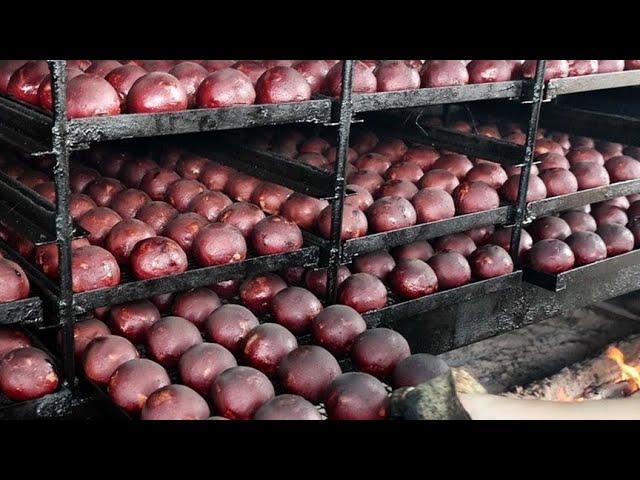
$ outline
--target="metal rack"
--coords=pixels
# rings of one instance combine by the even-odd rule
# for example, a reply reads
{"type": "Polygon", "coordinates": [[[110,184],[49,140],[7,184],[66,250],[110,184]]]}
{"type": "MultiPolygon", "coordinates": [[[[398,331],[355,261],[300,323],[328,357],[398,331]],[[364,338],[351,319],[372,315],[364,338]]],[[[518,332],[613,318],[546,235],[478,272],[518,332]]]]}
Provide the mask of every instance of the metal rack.
{"type": "MultiPolygon", "coordinates": [[[[464,311],[472,307],[484,312],[481,304],[497,297],[508,298],[513,305],[500,310],[523,318],[516,321],[500,314],[495,322],[478,320],[478,315],[461,315],[451,341],[442,341],[449,346],[467,343],[526,324],[533,315],[526,312],[517,297],[540,289],[520,282],[533,278],[527,268],[521,270],[516,253],[523,224],[532,217],[567,208],[640,191],[640,181],[630,181],[527,204],[525,200],[539,119],[548,128],[560,125],[580,130],[582,134],[640,145],[639,120],[600,113],[590,119],[562,106],[547,106],[541,115],[541,103],[565,94],[640,84],[640,70],[543,81],[544,61],[538,61],[535,79],[473,85],[366,94],[352,93],[353,63],[346,59],[343,70],[342,93],[339,99],[320,98],[299,103],[192,110],[159,114],[127,114],[109,117],[66,119],[66,61],[50,61],[54,105],[53,115],[0,95],[0,139],[30,155],[54,154],[56,161],[54,172],[57,200],[54,208],[13,180],[0,174],[0,213],[21,205],[13,225],[36,243],[57,240],[60,252],[60,282],[52,282],[32,266],[29,273],[55,310],[64,334],[64,370],[70,389],[76,385],[72,330],[76,315],[96,307],[204,285],[292,265],[324,265],[328,267],[328,303],[336,302],[338,267],[360,254],[492,224],[514,225],[511,252],[517,267],[515,273],[404,302],[393,298],[388,306],[364,315],[371,326],[399,319],[423,325],[418,318],[438,318],[439,312],[464,311]],[[74,230],[69,214],[69,156],[72,151],[84,149],[97,142],[120,139],[180,135],[191,140],[203,153],[210,152],[206,143],[197,141],[201,132],[303,122],[337,126],[338,148],[335,172],[329,173],[268,153],[232,143],[234,133],[230,132],[222,148],[216,148],[216,160],[251,174],[331,202],[332,226],[329,240],[305,233],[306,248],[286,254],[252,258],[236,264],[203,268],[191,268],[181,275],[144,281],[125,280],[119,287],[74,294],[71,288],[71,238],[84,232],[74,230]],[[340,235],[345,193],[347,152],[351,125],[358,114],[372,115],[391,126],[393,110],[488,100],[499,100],[507,105],[520,106],[523,121],[527,124],[527,139],[524,146],[438,128],[397,129],[394,134],[408,142],[428,144],[511,165],[523,165],[517,203],[486,211],[341,242],[340,235]]],[[[556,287],[623,267],[636,268],[638,253],[632,252],[566,273],[554,280],[558,296],[567,293],[556,287]]],[[[541,298],[540,312],[550,312],[555,296],[541,298]]],[[[607,290],[607,294],[630,288],[630,279],[622,287],[607,290]]]]}

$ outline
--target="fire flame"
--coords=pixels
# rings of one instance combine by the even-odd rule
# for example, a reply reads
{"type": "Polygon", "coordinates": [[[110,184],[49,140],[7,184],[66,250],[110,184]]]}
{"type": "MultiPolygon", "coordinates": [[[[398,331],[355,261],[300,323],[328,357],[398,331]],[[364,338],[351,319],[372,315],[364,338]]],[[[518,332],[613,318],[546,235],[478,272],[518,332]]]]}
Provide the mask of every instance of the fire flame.
{"type": "Polygon", "coordinates": [[[627,381],[632,389],[632,393],[640,390],[640,370],[624,362],[624,353],[614,346],[610,346],[607,350],[606,357],[616,362],[621,371],[621,379],[617,383],[623,381],[627,381]]]}

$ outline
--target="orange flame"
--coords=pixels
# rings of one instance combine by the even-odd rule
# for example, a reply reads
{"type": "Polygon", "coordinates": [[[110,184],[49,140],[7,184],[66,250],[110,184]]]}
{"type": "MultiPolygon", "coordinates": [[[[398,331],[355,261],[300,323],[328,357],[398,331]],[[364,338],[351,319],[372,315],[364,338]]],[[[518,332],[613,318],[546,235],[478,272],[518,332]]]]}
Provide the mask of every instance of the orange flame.
{"type": "Polygon", "coordinates": [[[620,381],[628,381],[632,388],[632,392],[640,390],[640,370],[624,362],[624,353],[614,346],[610,346],[607,350],[606,357],[616,362],[621,371],[621,377],[620,381]]]}

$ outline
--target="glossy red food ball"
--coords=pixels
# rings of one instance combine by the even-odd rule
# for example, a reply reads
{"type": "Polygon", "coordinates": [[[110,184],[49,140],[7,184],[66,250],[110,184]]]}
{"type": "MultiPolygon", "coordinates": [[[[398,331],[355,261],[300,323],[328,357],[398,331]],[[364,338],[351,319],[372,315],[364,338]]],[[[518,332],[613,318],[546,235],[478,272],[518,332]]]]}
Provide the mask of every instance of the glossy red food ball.
{"type": "Polygon", "coordinates": [[[135,344],[140,344],[144,342],[148,329],[158,321],[160,320],[160,312],[156,306],[148,300],[143,299],[114,306],[111,308],[108,315],[109,323],[113,332],[125,338],[135,344]]]}
{"type": "Polygon", "coordinates": [[[163,200],[165,197],[167,188],[173,183],[181,179],[181,178],[175,171],[164,168],[154,168],[146,172],[140,183],[140,189],[146,193],[152,200],[159,201],[163,200]]]}
{"type": "Polygon", "coordinates": [[[567,244],[560,240],[551,238],[539,241],[535,243],[529,252],[528,256],[531,267],[538,271],[549,274],[557,274],[569,270],[574,267],[575,261],[575,257],[571,249],[567,244]]]}
{"type": "Polygon", "coordinates": [[[280,216],[272,215],[258,222],[253,229],[251,235],[251,240],[254,250],[260,255],[269,255],[288,252],[300,249],[303,245],[302,233],[299,227],[294,223],[280,216]]]}
{"type": "Polygon", "coordinates": [[[416,212],[412,204],[406,199],[399,197],[384,197],[375,201],[367,211],[367,221],[373,232],[383,232],[411,226],[416,224],[417,219],[416,212]]]}
{"type": "Polygon", "coordinates": [[[358,273],[348,277],[340,286],[338,294],[338,302],[351,307],[360,313],[366,312],[384,307],[387,301],[387,291],[384,285],[378,278],[366,273],[358,273]]]}
{"type": "Polygon", "coordinates": [[[85,73],[74,77],[69,80],[67,86],[67,113],[69,118],[76,118],[98,116],[116,115],[120,113],[121,109],[120,105],[121,103],[117,92],[109,82],[100,76],[93,74],[87,74],[85,73]]]}
{"type": "Polygon", "coordinates": [[[634,235],[629,229],[622,225],[616,224],[607,224],[598,227],[596,234],[602,239],[606,246],[606,256],[610,257],[628,252],[634,249],[634,235]]]}
{"type": "Polygon", "coordinates": [[[566,157],[572,166],[573,166],[579,163],[595,163],[599,165],[604,165],[605,161],[601,153],[597,150],[593,148],[585,147],[576,147],[578,148],[573,148],[567,152],[566,157]]]}
{"type": "Polygon", "coordinates": [[[273,298],[271,302],[271,311],[273,319],[278,323],[297,335],[305,334],[309,329],[312,321],[322,310],[322,304],[314,294],[304,288],[296,287],[288,287],[278,292],[273,298]]]}
{"type": "Polygon", "coordinates": [[[303,75],[294,69],[289,67],[278,66],[267,70],[258,80],[255,87],[256,97],[256,103],[274,103],[297,102],[311,99],[311,87],[303,75]]]}
{"type": "Polygon", "coordinates": [[[48,354],[41,350],[33,347],[25,347],[9,351],[0,361],[0,392],[11,400],[18,402],[42,397],[57,390],[59,383],[59,378],[52,360],[48,354]]]}
{"type": "Polygon", "coordinates": [[[368,273],[382,280],[384,280],[395,266],[394,258],[387,251],[377,251],[357,256],[353,261],[353,271],[356,273],[368,273]]]}
{"type": "Polygon", "coordinates": [[[183,249],[174,241],[168,238],[162,237],[151,237],[140,241],[136,244],[131,252],[129,259],[132,271],[136,278],[142,280],[181,273],[187,270],[188,264],[188,259],[183,249]]]}
{"type": "Polygon", "coordinates": [[[394,60],[392,61],[384,61],[378,65],[375,71],[377,82],[377,91],[384,92],[415,89],[420,87],[420,76],[417,70],[410,67],[403,61],[394,60]]]}
{"type": "Polygon", "coordinates": [[[547,196],[550,197],[572,193],[578,191],[578,184],[575,176],[568,170],[561,168],[553,168],[542,171],[539,177],[545,184],[547,192],[547,196]]]}
{"type": "Polygon", "coordinates": [[[605,167],[592,163],[587,162],[583,163],[579,163],[572,166],[571,171],[575,176],[577,180],[579,190],[583,190],[602,186],[609,185],[610,181],[610,177],[605,167]]]}
{"type": "Polygon", "coordinates": [[[29,281],[23,269],[16,263],[8,259],[0,258],[0,281],[2,284],[0,291],[0,303],[10,302],[28,297],[30,290],[29,281]]]}
{"type": "MultiPolygon", "coordinates": [[[[321,298],[325,297],[327,293],[328,273],[326,268],[311,268],[306,271],[304,279],[306,288],[308,289],[317,296],[321,298]]],[[[342,264],[338,269],[337,286],[340,286],[345,279],[351,275],[350,270],[342,264]]]]}
{"type": "Polygon", "coordinates": [[[189,212],[180,214],[171,220],[166,226],[163,231],[163,235],[173,240],[186,252],[190,252],[195,238],[202,228],[209,224],[206,218],[196,213],[189,212]]]}
{"type": "Polygon", "coordinates": [[[450,370],[447,364],[443,360],[436,356],[423,353],[418,354],[414,354],[404,359],[397,364],[391,377],[391,384],[395,390],[404,387],[413,387],[429,381],[446,373],[450,370]]]}
{"type": "Polygon", "coordinates": [[[191,201],[198,195],[206,191],[206,187],[201,183],[196,180],[188,179],[184,179],[174,182],[168,186],[165,195],[165,200],[180,212],[186,212],[191,201]]]}
{"type": "Polygon", "coordinates": [[[87,346],[84,353],[82,361],[84,372],[89,380],[100,385],[106,385],[114,372],[123,364],[128,361],[140,357],[133,344],[124,338],[114,335],[107,335],[94,338],[87,346]]]}
{"type": "Polygon", "coordinates": [[[117,213],[124,219],[131,219],[135,217],[138,210],[151,201],[147,194],[140,190],[131,188],[131,189],[124,190],[116,194],[113,198],[111,202],[110,208],[117,213]]]}
{"type": "Polygon", "coordinates": [[[234,226],[223,223],[216,222],[208,225],[201,229],[195,238],[192,247],[192,252],[194,257],[200,265],[205,266],[219,265],[238,262],[244,260],[247,255],[247,246],[241,231],[234,226]]]}
{"type": "Polygon", "coordinates": [[[632,157],[624,155],[615,156],[608,159],[605,164],[606,169],[612,182],[616,182],[640,178],[640,162],[632,157]]]}
{"type": "Polygon", "coordinates": [[[582,231],[595,232],[597,228],[596,220],[589,214],[584,212],[574,211],[569,211],[562,213],[561,218],[568,224],[570,228],[573,233],[582,231]]]}
{"type": "Polygon", "coordinates": [[[208,75],[200,84],[195,95],[195,102],[199,108],[211,108],[228,107],[236,105],[248,105],[253,104],[256,100],[256,90],[250,78],[239,70],[231,68],[225,68],[216,71],[208,75]]]}
{"type": "Polygon", "coordinates": [[[198,214],[205,218],[210,222],[216,221],[220,215],[221,212],[228,206],[232,204],[232,202],[227,196],[220,192],[216,191],[206,191],[193,198],[188,207],[191,212],[198,214]]]}
{"type": "Polygon", "coordinates": [[[411,201],[414,196],[418,193],[418,188],[412,183],[408,181],[398,180],[389,180],[382,184],[376,192],[376,198],[396,196],[401,197],[407,200],[411,201]]]}
{"type": "Polygon", "coordinates": [[[28,62],[25,60],[2,60],[0,63],[0,93],[6,93],[9,81],[13,73],[28,62]]]}
{"type": "Polygon", "coordinates": [[[177,210],[166,202],[158,201],[153,201],[148,203],[139,209],[136,214],[136,218],[150,226],[154,230],[157,235],[161,234],[168,223],[180,213],[177,210]]]}
{"type": "MultiPolygon", "coordinates": [[[[74,323],[73,328],[74,350],[74,354],[77,361],[81,360],[83,354],[89,343],[95,338],[112,334],[106,324],[94,317],[91,317],[74,323]]],[[[64,347],[63,330],[59,329],[56,339],[59,349],[64,352],[64,347]]],[[[2,348],[0,345],[0,358],[2,358],[2,348]]],[[[2,335],[0,330],[0,336],[2,335]]]]}
{"type": "Polygon", "coordinates": [[[439,289],[444,290],[464,285],[471,281],[471,270],[468,261],[459,252],[445,252],[438,253],[429,259],[428,264],[434,271],[438,280],[439,289]]]}
{"type": "Polygon", "coordinates": [[[463,233],[453,234],[447,235],[437,238],[433,244],[435,251],[439,253],[446,252],[457,252],[466,257],[475,251],[477,247],[474,241],[467,235],[463,233]]]}
{"type": "Polygon", "coordinates": [[[407,145],[402,139],[396,138],[384,138],[377,143],[374,150],[375,153],[380,154],[388,158],[393,164],[401,160],[408,149],[407,145]]]}
{"type": "MultiPolygon", "coordinates": [[[[547,194],[546,187],[543,181],[536,175],[532,175],[529,177],[529,181],[526,196],[526,203],[546,198],[547,194]]],[[[507,181],[502,185],[500,192],[504,199],[511,203],[516,203],[518,195],[519,189],[520,173],[509,177],[507,181]]]]}
{"type": "Polygon", "coordinates": [[[140,413],[143,408],[148,397],[154,392],[159,389],[170,385],[171,381],[165,369],[157,363],[147,359],[138,359],[140,358],[127,361],[118,367],[113,374],[108,382],[107,391],[112,401],[130,415],[136,415],[140,413]]]}
{"type": "Polygon", "coordinates": [[[368,374],[360,372],[350,372],[339,376],[329,385],[325,401],[325,406],[329,420],[385,420],[389,414],[389,399],[384,385],[374,377],[368,374]]]}
{"type": "Polygon", "coordinates": [[[322,416],[314,405],[299,395],[283,394],[275,397],[264,404],[254,413],[253,420],[322,420],[322,416]]]}
{"type": "Polygon", "coordinates": [[[84,192],[92,198],[99,207],[108,206],[116,194],[125,189],[125,186],[119,181],[114,178],[100,178],[93,181],[88,184],[84,192]]]}
{"type": "Polygon", "coordinates": [[[180,359],[178,365],[178,370],[182,383],[193,389],[205,398],[210,394],[213,383],[220,374],[226,370],[237,366],[236,358],[225,348],[219,344],[211,343],[200,343],[192,347],[183,354],[180,359]]]}
{"type": "Polygon", "coordinates": [[[211,399],[215,409],[220,415],[233,420],[250,420],[259,408],[270,400],[275,397],[275,392],[272,384],[264,374],[254,368],[241,366],[228,369],[220,374],[214,382],[211,391],[211,399]]]}
{"type": "Polygon", "coordinates": [[[393,330],[385,328],[374,328],[364,332],[357,337],[352,347],[351,354],[351,358],[357,368],[361,371],[369,374],[381,379],[385,379],[390,376],[398,363],[411,355],[409,345],[402,335],[393,330]]]}
{"type": "MultiPolygon", "coordinates": [[[[341,239],[346,240],[363,236],[367,233],[368,225],[367,217],[359,208],[345,204],[342,221],[341,230],[341,239]]],[[[326,206],[321,212],[317,220],[317,228],[320,234],[325,238],[330,238],[331,234],[331,225],[332,215],[331,206],[326,206]]]]}
{"type": "Polygon", "coordinates": [[[116,68],[117,68],[123,65],[115,60],[97,60],[92,62],[90,66],[85,69],[85,72],[97,75],[101,77],[104,77],[116,68]]]}
{"type": "Polygon", "coordinates": [[[180,358],[189,348],[202,342],[202,338],[196,326],[184,318],[173,316],[169,316],[163,318],[156,322],[147,330],[146,339],[146,345],[149,356],[165,367],[172,367],[176,366],[180,358]]]}
{"type": "Polygon", "coordinates": [[[152,393],[145,403],[140,416],[141,420],[204,420],[209,418],[211,412],[205,400],[193,390],[183,385],[168,385],[152,393]]]}
{"type": "Polygon", "coordinates": [[[372,203],[373,205],[374,200],[371,193],[366,189],[358,185],[349,184],[344,188],[348,195],[345,198],[345,205],[349,205],[357,208],[365,212],[372,203]]]}
{"type": "Polygon", "coordinates": [[[169,71],[169,73],[179,80],[187,95],[189,107],[196,107],[196,91],[205,78],[209,74],[207,70],[199,64],[192,62],[183,62],[174,66],[169,71]]]}
{"type": "Polygon", "coordinates": [[[488,185],[495,190],[499,189],[508,179],[507,175],[502,166],[492,163],[482,163],[477,165],[467,172],[465,177],[465,181],[470,182],[482,182],[488,185]]]}
{"type": "Polygon", "coordinates": [[[280,385],[288,393],[299,395],[309,401],[315,403],[323,402],[328,385],[343,372],[342,371],[335,357],[324,348],[313,345],[305,345],[297,348],[284,357],[280,363],[277,373],[280,385]]]}
{"type": "Polygon", "coordinates": [[[139,188],[146,173],[158,167],[157,163],[148,157],[138,157],[125,163],[119,173],[119,177],[123,182],[123,183],[131,188],[139,188]]]}
{"type": "Polygon", "coordinates": [[[590,232],[576,232],[569,236],[565,242],[570,247],[574,254],[576,267],[577,266],[589,264],[607,257],[607,248],[605,243],[596,233],[590,232]]]}
{"type": "Polygon", "coordinates": [[[224,192],[226,194],[231,198],[237,201],[244,202],[250,202],[254,190],[262,183],[260,179],[238,172],[236,174],[230,175],[225,185],[224,192]]]}
{"type": "Polygon", "coordinates": [[[254,328],[244,339],[242,349],[242,357],[248,365],[259,370],[269,377],[273,377],[276,373],[281,361],[292,351],[299,347],[294,335],[285,328],[280,325],[272,323],[266,323],[254,328]]]}
{"type": "MultiPolygon", "coordinates": [[[[5,327],[0,329],[0,359],[9,352],[16,349],[28,347],[32,345],[32,343],[28,335],[18,328],[5,327]]],[[[80,325],[80,322],[75,324],[80,325]]]]}
{"type": "Polygon", "coordinates": [[[510,80],[512,70],[506,60],[473,60],[466,66],[469,73],[469,82],[475,84],[480,83],[501,82],[510,80]]]}
{"type": "Polygon", "coordinates": [[[251,234],[256,224],[266,218],[264,213],[258,206],[245,202],[236,202],[238,203],[233,203],[224,208],[219,214],[217,221],[237,228],[244,237],[249,237],[251,234]]]}
{"type": "Polygon", "coordinates": [[[205,322],[205,329],[206,337],[211,341],[219,344],[235,354],[240,351],[242,342],[249,332],[259,325],[258,320],[253,313],[244,306],[233,304],[226,304],[221,306],[211,313],[205,322]]]}
{"type": "Polygon", "coordinates": [[[426,262],[430,257],[434,255],[434,248],[426,241],[416,241],[408,244],[399,246],[392,249],[392,254],[396,261],[418,259],[426,262]]]}
{"type": "Polygon", "coordinates": [[[116,92],[120,100],[121,111],[126,111],[126,98],[133,84],[141,77],[147,74],[146,70],[139,66],[134,64],[128,64],[116,68],[112,70],[104,77],[107,82],[109,82],[116,92]]]}
{"type": "Polygon", "coordinates": [[[242,60],[232,65],[232,68],[236,69],[246,75],[251,81],[254,86],[261,75],[266,71],[266,67],[262,61],[242,60]]]}
{"type": "Polygon", "coordinates": [[[135,245],[140,241],[149,238],[154,237],[155,233],[153,229],[142,221],[135,219],[128,219],[117,223],[111,230],[107,236],[104,243],[106,249],[110,251],[115,257],[119,264],[124,265],[128,263],[130,255],[135,245]]]}
{"type": "Polygon", "coordinates": [[[415,208],[417,223],[426,223],[441,220],[453,217],[455,214],[455,207],[453,199],[449,193],[439,188],[423,188],[412,198],[412,203],[415,208]]]}
{"type": "Polygon", "coordinates": [[[100,173],[96,170],[82,165],[72,165],[70,172],[70,185],[72,192],[79,193],[83,192],[89,184],[91,182],[101,177],[100,173]]]}
{"type": "Polygon", "coordinates": [[[72,279],[73,291],[77,293],[100,288],[112,287],[119,284],[121,276],[117,261],[110,252],[100,247],[90,245],[74,249],[72,253],[72,279]]]}
{"type": "Polygon", "coordinates": [[[370,152],[359,157],[354,163],[359,171],[366,171],[373,172],[379,175],[384,175],[391,166],[391,161],[387,156],[374,152],[370,152]]]}
{"type": "Polygon", "coordinates": [[[153,72],[145,75],[134,82],[127,96],[127,110],[131,113],[157,113],[186,110],[188,104],[188,98],[187,93],[178,79],[170,74],[162,72],[153,72]]]}
{"type": "Polygon", "coordinates": [[[403,156],[403,162],[416,165],[418,166],[425,172],[431,169],[438,158],[439,158],[440,154],[435,148],[428,146],[416,146],[408,149],[403,156]]]}
{"type": "Polygon", "coordinates": [[[424,261],[417,259],[410,260],[401,260],[390,273],[388,277],[388,281],[393,291],[406,298],[412,299],[421,297],[438,291],[438,280],[433,270],[424,261]]]}
{"type": "Polygon", "coordinates": [[[50,74],[48,64],[44,61],[29,61],[14,71],[8,82],[6,90],[7,94],[24,102],[34,105],[38,105],[38,90],[41,84],[46,78],[50,74]]]}
{"type": "Polygon", "coordinates": [[[382,176],[373,171],[361,170],[348,174],[347,179],[348,184],[353,185],[357,185],[365,189],[372,194],[385,182],[382,176]]]}
{"type": "Polygon", "coordinates": [[[286,284],[278,275],[271,273],[265,273],[250,277],[244,280],[240,287],[239,294],[241,300],[244,305],[256,314],[263,314],[268,312],[271,308],[271,303],[276,294],[287,288],[286,284]]]}
{"type": "Polygon", "coordinates": [[[447,170],[439,169],[434,169],[426,172],[419,182],[418,186],[421,188],[435,188],[444,190],[448,193],[451,194],[460,183],[458,179],[454,174],[447,170]]]}
{"type": "Polygon", "coordinates": [[[466,214],[493,209],[499,207],[499,197],[496,191],[488,185],[482,182],[468,182],[464,181],[452,192],[452,197],[456,207],[457,214],[466,214]]]}
{"type": "MultiPolygon", "coordinates": [[[[355,61],[353,65],[353,69],[352,92],[357,93],[374,93],[377,89],[377,80],[371,69],[363,61],[355,61]]],[[[342,92],[342,61],[330,68],[325,79],[325,88],[328,94],[334,97],[339,97],[342,92]]]]}
{"type": "Polygon", "coordinates": [[[553,238],[554,239],[564,240],[572,233],[569,225],[562,218],[551,216],[545,216],[537,219],[527,228],[534,241],[553,238]]]}
{"type": "Polygon", "coordinates": [[[471,254],[468,259],[471,270],[474,277],[480,279],[488,279],[512,273],[514,269],[513,261],[506,249],[496,245],[485,245],[480,247],[471,254]]]}
{"type": "Polygon", "coordinates": [[[295,223],[302,229],[311,230],[315,224],[322,210],[328,206],[328,202],[323,199],[318,199],[296,192],[289,196],[280,209],[280,214],[285,218],[295,223]]]}
{"type": "Polygon", "coordinates": [[[184,318],[192,323],[201,330],[204,328],[205,322],[211,313],[221,306],[220,300],[217,294],[205,287],[200,287],[177,294],[174,299],[171,311],[172,315],[184,318]]]}

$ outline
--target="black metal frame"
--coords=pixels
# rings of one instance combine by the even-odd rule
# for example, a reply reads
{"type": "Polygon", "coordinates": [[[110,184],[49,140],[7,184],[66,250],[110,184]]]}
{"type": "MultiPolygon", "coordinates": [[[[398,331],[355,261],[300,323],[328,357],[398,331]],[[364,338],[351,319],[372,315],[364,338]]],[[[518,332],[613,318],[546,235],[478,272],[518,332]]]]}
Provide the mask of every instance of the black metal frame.
{"type": "MultiPolygon", "coordinates": [[[[0,139],[30,155],[54,154],[56,160],[54,175],[57,197],[55,208],[13,180],[0,173],[0,212],[18,211],[11,225],[37,243],[56,240],[59,248],[60,278],[58,285],[31,266],[25,268],[56,309],[64,334],[63,364],[68,386],[73,390],[77,386],[73,353],[73,324],[77,315],[92,308],[189,288],[291,265],[316,265],[323,262],[328,268],[328,304],[336,301],[338,267],[359,254],[491,224],[512,224],[511,254],[518,268],[517,249],[522,225],[532,217],[621,195],[640,192],[640,181],[629,181],[527,204],[525,195],[533,159],[533,149],[539,119],[544,126],[562,125],[601,138],[640,146],[640,124],[636,119],[599,113],[587,120],[582,112],[562,107],[546,108],[541,117],[541,102],[565,94],[640,84],[640,71],[623,72],[543,81],[544,61],[538,61],[535,79],[485,84],[368,94],[352,93],[353,60],[345,60],[342,75],[342,93],[339,99],[318,98],[307,102],[198,110],[160,114],[133,114],[68,120],[66,113],[66,61],[50,61],[54,104],[53,116],[33,107],[0,95],[0,139]],[[278,155],[235,145],[222,152],[220,160],[239,169],[310,195],[330,199],[332,207],[331,238],[325,241],[305,232],[305,242],[313,246],[289,254],[252,258],[237,264],[204,268],[193,268],[179,276],[136,282],[126,282],[115,288],[75,294],[71,290],[71,238],[84,232],[74,230],[69,213],[69,156],[71,151],[87,148],[93,143],[109,140],[207,132],[297,122],[318,123],[338,126],[338,149],[335,173],[331,174],[286,160],[278,155]],[[354,239],[343,242],[340,237],[345,194],[345,174],[350,131],[355,114],[487,100],[512,100],[531,105],[527,117],[527,140],[524,146],[435,128],[423,129],[416,120],[416,132],[395,132],[407,141],[430,144],[511,165],[523,165],[517,203],[497,209],[354,239]]],[[[536,276],[527,268],[502,277],[478,282],[413,300],[392,302],[386,307],[364,315],[370,325],[481,301],[485,297],[528,288],[520,283],[522,277],[557,291],[568,280],[638,263],[638,252],[632,252],[549,278],[536,276]]],[[[522,325],[510,324],[496,327],[493,334],[522,325]]],[[[32,308],[26,300],[23,308],[32,308]]]]}

